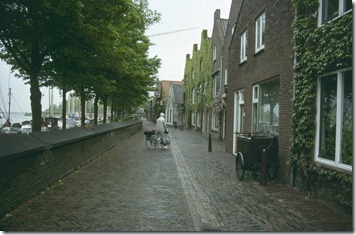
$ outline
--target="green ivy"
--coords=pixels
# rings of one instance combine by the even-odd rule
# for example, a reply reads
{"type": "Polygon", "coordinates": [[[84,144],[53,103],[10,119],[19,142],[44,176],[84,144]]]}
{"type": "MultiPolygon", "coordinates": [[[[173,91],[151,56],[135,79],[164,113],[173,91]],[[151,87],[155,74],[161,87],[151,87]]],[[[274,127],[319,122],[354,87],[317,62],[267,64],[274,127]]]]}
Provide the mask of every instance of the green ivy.
{"type": "Polygon", "coordinates": [[[317,186],[323,185],[327,185],[330,193],[342,204],[352,208],[352,176],[348,174],[316,165],[314,161],[314,144],[316,129],[316,103],[317,77],[332,71],[344,68],[352,67],[352,13],[347,14],[329,23],[325,23],[320,27],[317,26],[317,15],[319,4],[319,0],[294,0],[293,2],[295,9],[295,19],[293,25],[293,40],[296,59],[296,63],[294,67],[295,93],[295,100],[293,114],[293,124],[294,132],[291,151],[292,157],[289,163],[296,167],[302,173],[301,176],[306,188],[312,192],[317,186]]]}
{"type": "Polygon", "coordinates": [[[207,35],[207,30],[203,30],[201,37],[200,50],[198,50],[198,46],[196,43],[193,47],[192,57],[186,58],[184,78],[183,90],[185,94],[185,105],[186,113],[197,112],[207,112],[211,111],[212,107],[212,81],[211,77],[212,65],[212,48],[211,41],[207,35]],[[201,94],[198,102],[192,103],[192,90],[200,84],[201,94]]]}

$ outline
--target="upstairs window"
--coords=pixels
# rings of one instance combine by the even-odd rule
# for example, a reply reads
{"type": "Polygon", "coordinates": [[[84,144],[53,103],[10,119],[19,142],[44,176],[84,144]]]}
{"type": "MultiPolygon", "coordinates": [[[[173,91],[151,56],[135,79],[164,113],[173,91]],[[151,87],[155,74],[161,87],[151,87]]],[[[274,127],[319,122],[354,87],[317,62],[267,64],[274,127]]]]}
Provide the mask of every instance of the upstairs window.
{"type": "Polygon", "coordinates": [[[217,46],[215,45],[213,49],[213,61],[216,61],[217,59],[217,46]]]}
{"type": "Polygon", "coordinates": [[[240,63],[241,63],[247,60],[247,31],[246,31],[241,34],[241,38],[240,55],[240,63]]]}
{"type": "Polygon", "coordinates": [[[236,24],[237,23],[233,24],[231,31],[231,35],[233,36],[235,30],[236,24]]]}
{"type": "Polygon", "coordinates": [[[264,13],[260,15],[256,21],[256,30],[255,51],[257,52],[263,49],[265,44],[265,13],[264,13]]]}
{"type": "Polygon", "coordinates": [[[215,95],[219,95],[220,93],[220,76],[218,73],[214,76],[213,80],[213,84],[214,88],[213,93],[214,97],[215,95]]]}
{"type": "Polygon", "coordinates": [[[228,83],[228,67],[225,67],[224,74],[224,85],[226,86],[228,83]]]}
{"type": "Polygon", "coordinates": [[[320,25],[325,23],[326,22],[334,19],[340,16],[341,16],[347,12],[352,10],[352,0],[320,0],[320,11],[319,9],[320,15],[320,25]]]}

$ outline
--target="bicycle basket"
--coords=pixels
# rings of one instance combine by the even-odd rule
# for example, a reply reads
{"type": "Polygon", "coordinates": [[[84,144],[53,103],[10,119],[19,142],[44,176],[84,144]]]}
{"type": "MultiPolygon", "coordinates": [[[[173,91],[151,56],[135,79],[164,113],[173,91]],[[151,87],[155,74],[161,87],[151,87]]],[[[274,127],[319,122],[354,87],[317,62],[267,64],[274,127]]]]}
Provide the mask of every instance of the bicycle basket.
{"type": "Polygon", "coordinates": [[[155,131],[156,130],[147,130],[149,131],[144,131],[144,135],[146,136],[146,140],[150,140],[152,135],[154,135],[155,131]]]}

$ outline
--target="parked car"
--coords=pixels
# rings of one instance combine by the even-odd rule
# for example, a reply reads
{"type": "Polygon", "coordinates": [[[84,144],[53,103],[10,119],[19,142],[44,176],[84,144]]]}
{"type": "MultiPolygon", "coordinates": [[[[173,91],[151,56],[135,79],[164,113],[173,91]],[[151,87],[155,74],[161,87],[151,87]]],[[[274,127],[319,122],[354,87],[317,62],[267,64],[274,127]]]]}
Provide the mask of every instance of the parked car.
{"type": "Polygon", "coordinates": [[[32,126],[30,125],[22,125],[21,129],[21,133],[26,134],[28,134],[32,132],[32,126]]]}
{"type": "Polygon", "coordinates": [[[21,132],[20,128],[14,127],[4,127],[2,130],[3,133],[10,134],[16,134],[21,133],[21,132]]]}

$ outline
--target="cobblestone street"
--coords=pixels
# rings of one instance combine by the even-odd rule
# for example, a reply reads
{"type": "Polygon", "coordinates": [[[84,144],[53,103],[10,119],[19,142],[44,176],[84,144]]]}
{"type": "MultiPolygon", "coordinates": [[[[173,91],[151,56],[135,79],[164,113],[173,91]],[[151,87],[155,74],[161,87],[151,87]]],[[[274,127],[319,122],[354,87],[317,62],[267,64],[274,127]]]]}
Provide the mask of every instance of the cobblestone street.
{"type": "Polygon", "coordinates": [[[46,189],[0,219],[0,231],[43,231],[52,232],[75,231],[85,232],[104,231],[191,231],[282,232],[353,231],[353,221],[352,216],[332,208],[319,201],[307,198],[298,190],[269,180],[266,187],[260,186],[258,178],[248,174],[243,181],[237,180],[235,173],[235,160],[233,155],[226,153],[224,143],[217,140],[212,140],[212,152],[208,152],[208,137],[193,131],[168,128],[171,139],[170,149],[146,149],[143,131],[155,127],[152,123],[144,121],[143,130],[46,189]]]}

